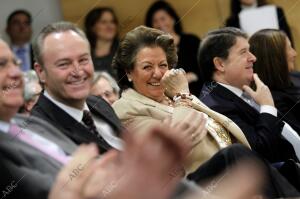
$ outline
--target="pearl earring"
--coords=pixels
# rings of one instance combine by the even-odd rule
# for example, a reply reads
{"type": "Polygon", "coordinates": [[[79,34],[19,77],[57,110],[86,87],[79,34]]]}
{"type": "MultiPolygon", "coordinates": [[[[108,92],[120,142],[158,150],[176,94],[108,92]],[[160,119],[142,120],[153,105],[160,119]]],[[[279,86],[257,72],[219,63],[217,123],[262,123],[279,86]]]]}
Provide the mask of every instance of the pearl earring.
{"type": "Polygon", "coordinates": [[[132,79],[128,77],[128,81],[131,82],[132,82],[132,79]]]}

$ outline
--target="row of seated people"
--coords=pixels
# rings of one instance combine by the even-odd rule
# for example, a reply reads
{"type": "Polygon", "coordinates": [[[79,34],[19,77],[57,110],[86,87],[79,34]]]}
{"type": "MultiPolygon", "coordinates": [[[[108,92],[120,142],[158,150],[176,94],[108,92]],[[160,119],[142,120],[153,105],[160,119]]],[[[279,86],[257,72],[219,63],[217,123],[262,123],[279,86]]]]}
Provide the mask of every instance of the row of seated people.
{"type": "MultiPolygon", "coordinates": [[[[200,77],[199,71],[197,66],[196,53],[200,43],[200,39],[195,35],[184,33],[181,22],[178,15],[173,7],[165,1],[155,1],[149,8],[146,15],[145,22],[149,27],[154,27],[166,31],[174,36],[176,45],[178,49],[179,63],[187,71],[192,92],[197,96],[200,92],[202,83],[200,77]],[[186,53],[186,49],[192,49],[192,53],[186,53]]],[[[125,20],[123,24],[119,24],[117,16],[112,8],[108,7],[96,7],[87,13],[84,20],[84,29],[90,44],[91,53],[95,71],[105,71],[115,78],[116,78],[116,72],[111,66],[112,61],[119,44],[118,31],[129,21],[125,20]]],[[[8,16],[6,31],[10,39],[12,49],[19,58],[23,60],[22,67],[22,71],[28,71],[34,65],[32,46],[30,42],[32,35],[32,26],[31,28],[32,18],[30,12],[23,10],[16,10],[8,16]]]]}
{"type": "MultiPolygon", "coordinates": [[[[104,153],[113,148],[126,157],[116,164],[124,165],[123,173],[131,173],[131,162],[139,162],[133,154],[140,155],[138,147],[148,147],[149,159],[144,156],[159,177],[163,172],[153,166],[167,168],[163,166],[176,169],[170,181],[174,180],[174,183],[167,183],[168,187],[178,183],[183,176],[204,186],[240,160],[249,157],[259,162],[266,177],[265,181],[254,194],[273,198],[299,196],[298,178],[290,178],[298,171],[295,164],[288,168],[289,174],[283,172],[279,173],[270,163],[281,162],[280,169],[288,166],[288,159],[298,161],[294,151],[287,146],[290,151],[287,155],[278,154],[276,159],[271,158],[269,146],[277,147],[273,140],[283,140],[271,137],[269,145],[263,146],[267,151],[262,153],[251,141],[248,136],[233,120],[209,108],[189,93],[187,81],[183,70],[167,70],[177,64],[176,50],[172,37],[159,30],[143,27],[139,27],[129,32],[121,43],[113,64],[126,73],[124,78],[132,88],[124,92],[120,100],[113,105],[118,117],[109,105],[101,98],[89,95],[94,71],[88,41],[83,32],[74,25],[66,22],[58,22],[45,27],[38,36],[34,48],[36,60],[35,69],[44,90],[33,109],[29,118],[13,118],[22,103],[22,76],[7,45],[1,41],[4,59],[1,74],[4,78],[1,111],[1,164],[1,187],[6,186],[13,180],[23,180],[8,196],[13,197],[47,198],[57,173],[61,167],[69,162],[74,166],[70,157],[79,144],[95,142],[103,156],[100,160],[117,161],[111,157],[113,152],[104,153]],[[151,135],[150,127],[163,124],[174,127],[163,135],[172,145],[164,152],[173,153],[176,158],[166,162],[158,160],[162,143],[159,138],[152,138],[158,142],[150,146],[145,143],[151,135]],[[132,139],[143,140],[145,145],[140,145],[135,148],[132,139]],[[121,138],[121,134],[133,134],[124,142],[121,138]],[[40,122],[36,117],[45,120],[40,122]]],[[[149,188],[148,181],[143,176],[151,178],[151,173],[141,170],[136,170],[142,172],[136,183],[140,185],[134,188],[136,194],[148,194],[138,187],[144,185],[149,188]]],[[[236,41],[247,41],[244,37],[235,35],[236,29],[221,29],[216,35],[225,31],[226,35],[237,37],[236,41]]],[[[95,157],[98,153],[90,151],[91,155],[84,154],[81,160],[86,160],[83,165],[87,164],[89,155],[95,157]]],[[[159,179],[160,183],[165,182],[165,175],[169,177],[169,172],[165,172],[163,176],[159,179]]],[[[117,166],[104,174],[109,176],[117,170],[117,166]]],[[[54,184],[52,195],[61,193],[54,184]]],[[[156,185],[153,193],[160,193],[161,186],[156,185]]],[[[109,195],[119,193],[111,189],[104,192],[109,195]]],[[[265,87],[255,76],[257,87],[265,87]]],[[[101,178],[101,174],[97,182],[92,180],[91,186],[97,186],[101,178]]],[[[129,176],[125,184],[120,185],[120,190],[132,180],[129,176]]],[[[59,183],[68,174],[58,178],[59,183]]],[[[231,41],[232,47],[239,42],[231,41]]],[[[258,92],[247,88],[249,93],[258,92]]],[[[268,103],[272,101],[269,93],[268,103]]],[[[82,170],[82,163],[77,170],[82,170]]],[[[247,55],[251,55],[247,49],[247,55]]],[[[73,168],[67,165],[67,169],[73,168]]],[[[162,196],[154,198],[165,198],[162,196]]],[[[134,194],[128,190],[129,194],[134,194]]]]}
{"type": "MultiPolygon", "coordinates": [[[[142,139],[138,139],[129,135],[125,139],[126,146],[123,153],[112,150],[97,160],[98,150],[95,145],[83,145],[74,153],[78,143],[97,142],[101,137],[91,138],[86,141],[78,140],[62,131],[57,129],[63,126],[62,122],[72,117],[68,115],[55,125],[57,128],[42,120],[33,116],[27,117],[18,116],[14,117],[17,111],[23,103],[23,83],[18,61],[13,54],[6,43],[0,40],[1,58],[1,86],[3,90],[1,97],[1,126],[1,145],[1,188],[3,198],[39,198],[60,199],[77,198],[81,199],[92,198],[169,198],[181,176],[181,167],[187,154],[191,149],[189,142],[181,142],[185,136],[180,136],[183,131],[191,131],[185,127],[170,128],[167,124],[163,129],[155,129],[142,139]],[[54,183],[55,176],[58,175],[56,182],[54,183]],[[152,147],[156,149],[155,153],[152,147]]],[[[64,23],[52,24],[45,29],[45,33],[50,27],[57,28],[46,36],[43,44],[47,46],[55,41],[54,46],[64,41],[62,46],[66,46],[72,55],[70,59],[76,64],[81,63],[82,56],[89,52],[87,42],[79,30],[72,24],[64,23]],[[76,45],[83,45],[78,54],[76,45]]],[[[97,116],[97,110],[93,110],[96,118],[103,120],[102,125],[107,124],[116,128],[120,126],[109,105],[100,98],[93,105],[103,104],[97,116]]],[[[84,99],[76,99],[64,101],[65,107],[58,105],[60,100],[57,93],[47,97],[52,96],[59,100],[48,101],[49,104],[53,103],[49,113],[59,109],[58,115],[77,108],[71,103],[77,102],[84,106],[87,96],[80,96],[84,99]]],[[[88,91],[91,78],[86,78],[83,82],[81,72],[77,73],[73,67],[70,71],[68,78],[79,78],[82,83],[74,82],[65,87],[68,95],[75,91],[88,91]]],[[[253,184],[261,181],[254,178],[260,178],[260,173],[255,171],[248,176],[245,169],[250,167],[243,167],[242,176],[246,179],[253,178],[253,182],[238,194],[232,190],[228,197],[241,197],[241,193],[247,195],[249,191],[258,194],[258,188],[253,184]]],[[[81,132],[94,135],[93,122],[85,126],[76,120],[71,124],[83,129],[91,127],[90,132],[86,130],[81,132]]],[[[49,75],[40,80],[45,83],[43,88],[48,89],[49,75]]],[[[44,59],[45,71],[54,66],[44,59]]],[[[93,68],[90,60],[87,64],[78,66],[85,68],[93,68]]],[[[229,181],[236,180],[235,186],[239,183],[240,173],[229,181]]],[[[43,56],[47,57],[52,54],[49,50],[43,51],[43,56]]],[[[106,145],[98,142],[98,146],[104,151],[106,145]]],[[[60,66],[55,65],[54,70],[66,70],[60,66]]],[[[235,151],[246,150],[236,146],[235,151]]],[[[59,52],[52,61],[56,62],[58,58],[59,52]]],[[[62,71],[56,73],[62,75],[62,71]]],[[[112,147],[107,145],[108,149],[112,147]]]]}
{"type": "MultiPolygon", "coordinates": [[[[182,120],[192,108],[204,113],[208,118],[207,129],[209,133],[200,140],[196,145],[189,157],[194,164],[186,169],[192,171],[208,159],[219,150],[234,143],[240,143],[251,148],[271,163],[283,163],[290,159],[298,161],[293,145],[282,136],[298,140],[295,144],[299,155],[299,136],[288,123],[284,123],[283,117],[277,115],[272,96],[268,88],[253,72],[253,64],[257,59],[250,51],[250,47],[245,33],[236,28],[226,28],[210,32],[203,40],[199,54],[200,66],[207,78],[208,83],[204,86],[200,99],[190,95],[186,79],[183,70],[168,71],[176,64],[176,55],[170,48],[171,43],[166,35],[156,40],[156,35],[145,28],[138,28],[127,34],[121,43],[114,60],[113,64],[119,71],[120,83],[129,87],[122,94],[121,98],[113,104],[113,108],[125,127],[143,133],[142,129],[161,123],[161,121],[170,117],[176,122],[182,120]],[[252,90],[249,86],[254,81],[257,90],[252,90]],[[142,49],[135,53],[128,49],[142,49]],[[152,35],[153,43],[149,42],[152,35]],[[130,61],[135,58],[135,63],[130,61]],[[182,105],[177,108],[176,104],[182,105]],[[165,43],[170,43],[167,47],[165,43]],[[183,97],[184,102],[180,101],[183,97]]],[[[291,174],[291,181],[296,181],[299,188],[299,181],[292,179],[294,174],[291,174]]]]}

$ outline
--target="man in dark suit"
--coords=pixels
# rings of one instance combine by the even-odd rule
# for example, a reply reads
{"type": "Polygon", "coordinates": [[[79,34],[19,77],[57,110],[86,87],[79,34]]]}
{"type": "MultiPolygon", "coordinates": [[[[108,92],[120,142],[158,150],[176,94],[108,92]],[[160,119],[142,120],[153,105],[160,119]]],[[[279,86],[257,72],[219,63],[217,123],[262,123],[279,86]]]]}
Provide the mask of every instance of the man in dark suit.
{"type": "Polygon", "coordinates": [[[23,86],[24,84],[19,66],[15,57],[7,45],[0,38],[0,87],[1,89],[0,102],[0,166],[1,176],[0,183],[2,198],[47,198],[48,192],[51,187],[57,173],[64,163],[77,147],[71,140],[57,131],[54,127],[50,126],[45,122],[34,117],[26,118],[20,116],[14,117],[20,107],[23,103],[23,86]]]}
{"type": "Polygon", "coordinates": [[[279,162],[287,160],[291,158],[297,160],[293,147],[288,141],[283,138],[282,134],[285,129],[286,125],[277,115],[277,110],[274,106],[273,98],[267,86],[262,83],[255,73],[253,76],[253,64],[257,58],[250,52],[246,34],[235,28],[224,28],[222,29],[210,32],[204,40],[200,48],[199,54],[200,66],[204,72],[207,82],[202,89],[200,99],[208,106],[214,110],[223,114],[230,118],[242,129],[252,148],[265,158],[271,162],[279,162]],[[249,86],[254,81],[257,90],[252,90],[249,86]]]}
{"type": "Polygon", "coordinates": [[[6,33],[7,33],[10,38],[11,43],[11,47],[13,51],[16,55],[22,62],[21,67],[22,71],[27,71],[31,69],[33,69],[34,59],[31,42],[32,31],[31,22],[32,24],[32,19],[31,15],[28,11],[20,9],[21,10],[16,10],[9,15],[7,19],[6,33]]]}
{"type": "Polygon", "coordinates": [[[94,71],[89,44],[84,33],[72,23],[62,22],[58,22],[46,26],[37,37],[36,43],[34,43],[34,51],[36,59],[35,68],[40,80],[44,87],[44,91],[41,95],[36,105],[33,107],[32,114],[47,121],[51,124],[57,127],[60,131],[73,140],[77,144],[93,142],[97,143],[101,152],[104,152],[111,148],[122,149],[122,141],[118,138],[121,128],[120,122],[110,105],[102,99],[94,96],[89,97],[94,71]]]}
{"type": "MultiPolygon", "coordinates": [[[[157,198],[162,198],[172,192],[181,177],[178,170],[170,171],[175,165],[182,165],[185,158],[190,150],[182,141],[180,134],[183,130],[179,128],[172,129],[168,128],[154,130],[141,139],[128,138],[124,154],[113,150],[97,160],[98,150],[94,145],[84,145],[70,158],[71,154],[77,146],[66,136],[44,121],[32,116],[28,118],[19,116],[14,117],[23,102],[23,83],[21,71],[14,56],[8,46],[0,38],[0,85],[1,91],[0,102],[0,180],[1,198],[10,198],[17,199],[21,198],[42,199],[48,198],[48,192],[52,186],[52,191],[49,198],[54,199],[62,198],[66,199],[75,197],[81,199],[101,197],[107,197],[113,188],[113,198],[121,198],[127,195],[136,196],[131,198],[152,198],[155,192],[157,198]],[[55,184],[53,184],[56,175],[63,165],[66,165],[58,177],[55,184]],[[122,177],[122,184],[115,185],[122,177]],[[158,146],[155,151],[149,146],[158,146]],[[160,164],[152,164],[160,161],[160,164]],[[164,185],[164,189],[160,188],[164,185]]],[[[230,156],[244,148],[235,146],[234,151],[228,149],[226,153],[230,156]]],[[[183,193],[189,186],[181,184],[180,188],[174,197],[183,193]]],[[[294,194],[288,196],[295,196],[295,190],[294,194]]]]}

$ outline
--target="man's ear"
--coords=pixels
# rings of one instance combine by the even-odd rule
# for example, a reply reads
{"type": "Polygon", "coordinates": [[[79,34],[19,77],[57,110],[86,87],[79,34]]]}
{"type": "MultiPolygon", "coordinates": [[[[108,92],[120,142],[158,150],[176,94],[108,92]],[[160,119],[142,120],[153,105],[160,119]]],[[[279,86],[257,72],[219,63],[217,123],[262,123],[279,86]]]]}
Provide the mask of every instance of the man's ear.
{"type": "Polygon", "coordinates": [[[214,65],[217,71],[224,72],[225,71],[224,66],[224,62],[222,58],[218,57],[214,57],[213,60],[214,65]]]}
{"type": "Polygon", "coordinates": [[[42,84],[45,84],[46,79],[45,70],[42,65],[36,62],[34,64],[34,68],[37,74],[39,79],[42,84]]]}

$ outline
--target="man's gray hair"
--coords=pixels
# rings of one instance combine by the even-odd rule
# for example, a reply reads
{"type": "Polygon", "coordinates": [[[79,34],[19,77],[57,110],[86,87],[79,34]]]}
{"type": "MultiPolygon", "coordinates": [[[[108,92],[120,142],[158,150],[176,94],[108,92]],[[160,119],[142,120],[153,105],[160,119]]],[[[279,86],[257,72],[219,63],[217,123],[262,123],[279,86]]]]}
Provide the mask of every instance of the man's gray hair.
{"type": "Polygon", "coordinates": [[[33,44],[33,50],[36,63],[37,61],[42,67],[43,65],[43,61],[42,57],[43,51],[43,46],[45,38],[49,35],[53,33],[58,33],[63,32],[72,31],[76,33],[85,40],[89,43],[85,34],[81,29],[74,24],[70,22],[61,21],[59,22],[52,23],[43,28],[36,38],[33,44]]]}

